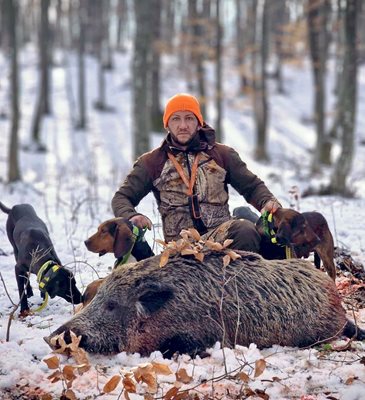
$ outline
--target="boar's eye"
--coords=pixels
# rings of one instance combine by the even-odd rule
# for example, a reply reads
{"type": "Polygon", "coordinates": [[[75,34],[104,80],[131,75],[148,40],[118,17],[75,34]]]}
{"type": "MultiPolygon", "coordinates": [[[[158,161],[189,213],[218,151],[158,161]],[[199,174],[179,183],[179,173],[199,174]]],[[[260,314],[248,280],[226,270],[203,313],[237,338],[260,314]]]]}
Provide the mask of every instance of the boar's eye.
{"type": "Polygon", "coordinates": [[[114,301],[110,300],[111,301],[107,301],[105,307],[106,311],[112,312],[113,311],[118,307],[118,303],[114,301]]]}

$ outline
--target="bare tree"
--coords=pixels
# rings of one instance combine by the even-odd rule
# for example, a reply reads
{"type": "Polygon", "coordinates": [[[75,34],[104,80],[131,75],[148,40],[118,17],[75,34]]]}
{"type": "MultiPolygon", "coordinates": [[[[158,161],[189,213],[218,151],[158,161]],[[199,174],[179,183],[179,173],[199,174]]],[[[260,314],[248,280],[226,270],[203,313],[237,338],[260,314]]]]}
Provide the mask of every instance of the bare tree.
{"type": "Polygon", "coordinates": [[[78,96],[79,110],[78,121],[76,127],[78,129],[85,129],[87,117],[86,116],[86,86],[85,82],[86,78],[85,63],[85,21],[86,17],[85,2],[81,0],[79,0],[79,27],[78,50],[78,96]]]}
{"type": "Polygon", "coordinates": [[[218,142],[222,142],[223,138],[222,117],[222,100],[223,96],[222,87],[222,43],[223,29],[221,23],[221,0],[216,0],[216,57],[215,61],[216,65],[215,72],[215,92],[216,114],[215,128],[216,134],[216,138],[218,142]]]}
{"type": "Polygon", "coordinates": [[[48,50],[49,28],[48,12],[50,3],[50,0],[42,0],[40,4],[41,8],[41,17],[39,35],[40,70],[39,83],[39,89],[37,102],[32,124],[32,139],[37,150],[45,150],[45,147],[41,143],[40,137],[41,129],[41,122],[43,114],[49,113],[49,63],[48,50]]]}
{"type": "Polygon", "coordinates": [[[339,121],[340,125],[339,129],[341,136],[341,153],[337,161],[331,177],[330,188],[330,193],[338,193],[344,195],[350,195],[351,191],[348,185],[347,178],[352,168],[354,153],[354,142],[355,122],[357,101],[356,97],[357,93],[357,69],[358,71],[357,30],[360,2],[357,0],[346,0],[345,17],[345,49],[343,63],[343,71],[342,75],[343,83],[343,87],[341,91],[341,97],[339,105],[342,109],[343,118],[339,121]]]}
{"type": "Polygon", "coordinates": [[[155,131],[159,131],[163,128],[162,123],[162,114],[160,96],[160,74],[161,44],[161,22],[162,0],[150,0],[151,9],[152,29],[152,49],[151,72],[151,128],[155,131]]]}
{"type": "Polygon", "coordinates": [[[268,53],[268,18],[269,8],[267,0],[258,1],[254,0],[253,4],[253,15],[256,20],[256,33],[254,43],[254,51],[252,57],[253,95],[253,106],[255,119],[256,135],[255,158],[258,160],[268,160],[269,158],[267,152],[267,135],[268,113],[268,108],[266,82],[266,68],[268,53]]]}
{"type": "Polygon", "coordinates": [[[9,160],[8,181],[11,182],[17,181],[21,179],[18,156],[18,126],[20,117],[19,106],[19,91],[18,68],[18,57],[17,34],[17,20],[18,2],[15,0],[5,0],[5,5],[7,18],[9,43],[10,61],[11,66],[10,70],[11,90],[10,89],[11,97],[11,126],[9,152],[9,160]]]}
{"type": "Polygon", "coordinates": [[[149,150],[150,114],[149,100],[150,96],[149,90],[150,90],[149,82],[150,76],[151,55],[152,33],[150,13],[150,6],[148,2],[136,1],[134,7],[136,25],[134,42],[133,69],[133,124],[134,152],[135,159],[143,153],[149,150]]]}
{"type": "Polygon", "coordinates": [[[330,164],[330,141],[326,134],[325,129],[325,75],[327,58],[328,40],[328,20],[330,8],[329,0],[308,0],[308,25],[309,43],[314,82],[314,115],[316,127],[317,140],[314,152],[312,164],[312,171],[317,172],[320,168],[320,164],[330,164]]]}

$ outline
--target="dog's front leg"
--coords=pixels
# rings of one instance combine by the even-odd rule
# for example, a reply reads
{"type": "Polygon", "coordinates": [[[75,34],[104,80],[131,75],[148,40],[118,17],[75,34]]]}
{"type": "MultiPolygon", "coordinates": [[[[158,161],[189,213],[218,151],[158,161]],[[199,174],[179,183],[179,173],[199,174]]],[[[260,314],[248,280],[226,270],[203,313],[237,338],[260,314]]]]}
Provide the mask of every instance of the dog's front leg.
{"type": "Polygon", "coordinates": [[[20,315],[23,316],[27,315],[29,312],[29,307],[27,299],[27,292],[29,293],[27,289],[27,287],[29,284],[29,279],[28,275],[24,271],[24,267],[21,267],[23,266],[17,264],[15,267],[15,272],[17,283],[19,295],[20,303],[20,315]]]}

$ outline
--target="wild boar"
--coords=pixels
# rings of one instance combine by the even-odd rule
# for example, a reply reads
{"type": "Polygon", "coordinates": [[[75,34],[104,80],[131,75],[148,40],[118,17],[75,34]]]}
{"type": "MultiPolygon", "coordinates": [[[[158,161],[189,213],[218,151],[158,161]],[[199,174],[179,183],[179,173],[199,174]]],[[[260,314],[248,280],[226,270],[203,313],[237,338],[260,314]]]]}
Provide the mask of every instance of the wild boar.
{"type": "Polygon", "coordinates": [[[266,260],[254,253],[240,252],[241,257],[223,268],[222,254],[212,253],[206,255],[203,262],[187,257],[178,256],[171,258],[165,267],[159,268],[160,255],[118,268],[107,277],[94,298],[83,310],[45,339],[51,345],[51,338],[63,332],[68,341],[70,331],[83,336],[80,345],[89,352],[112,353],[124,351],[146,356],[157,349],[169,358],[176,352],[194,354],[199,353],[219,341],[225,346],[257,344],[261,348],[275,345],[306,347],[343,334],[350,337],[357,333],[357,339],[365,340],[365,331],[355,329],[355,325],[346,319],[340,297],[332,280],[322,272],[315,269],[309,261],[295,259],[285,260],[266,260]]]}

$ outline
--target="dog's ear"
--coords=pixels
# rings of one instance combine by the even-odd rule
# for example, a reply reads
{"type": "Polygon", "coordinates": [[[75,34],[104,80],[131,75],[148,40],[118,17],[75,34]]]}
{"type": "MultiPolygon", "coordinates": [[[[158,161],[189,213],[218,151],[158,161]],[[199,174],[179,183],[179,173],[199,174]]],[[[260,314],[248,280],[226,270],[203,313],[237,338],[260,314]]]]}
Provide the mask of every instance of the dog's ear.
{"type": "Polygon", "coordinates": [[[119,221],[115,223],[116,226],[114,230],[114,235],[113,233],[114,238],[113,251],[116,258],[121,258],[130,251],[133,245],[134,240],[133,239],[133,234],[131,230],[125,221],[119,221]]]}

